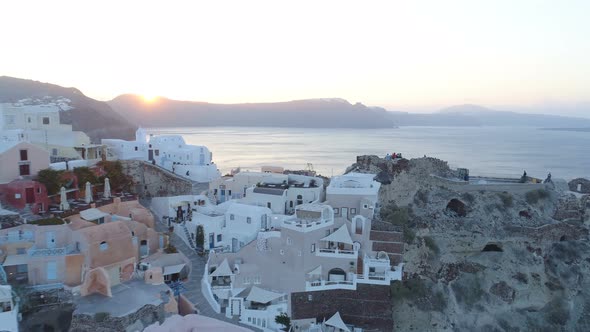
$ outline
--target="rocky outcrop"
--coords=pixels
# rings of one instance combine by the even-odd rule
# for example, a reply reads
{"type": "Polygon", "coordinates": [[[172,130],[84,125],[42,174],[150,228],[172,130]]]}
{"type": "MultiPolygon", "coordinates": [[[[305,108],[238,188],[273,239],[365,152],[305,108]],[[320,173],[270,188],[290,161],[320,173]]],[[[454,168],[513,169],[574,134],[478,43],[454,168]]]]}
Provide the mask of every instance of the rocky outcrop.
{"type": "MultiPolygon", "coordinates": [[[[387,172],[382,178],[390,177],[391,183],[382,185],[380,194],[381,210],[386,211],[389,204],[410,210],[409,219],[404,225],[414,236],[404,236],[404,281],[396,289],[402,290],[394,294],[393,313],[396,330],[509,331],[554,331],[587,330],[590,320],[589,281],[582,277],[590,273],[589,227],[580,222],[590,201],[588,196],[573,195],[559,186],[516,184],[479,186],[456,181],[457,174],[444,162],[433,158],[421,158],[409,160],[403,169],[395,168],[392,162],[372,156],[361,156],[348,170],[374,173],[387,172]],[[533,201],[531,192],[538,193],[533,201]]],[[[398,227],[399,220],[391,220],[398,227]]]]}
{"type": "Polygon", "coordinates": [[[573,180],[571,180],[568,184],[569,190],[575,192],[587,194],[590,194],[590,180],[583,178],[577,178],[573,180]]]}
{"type": "Polygon", "coordinates": [[[166,313],[164,309],[165,303],[156,306],[149,304],[144,306],[135,312],[130,314],[119,317],[112,316],[107,313],[97,313],[93,316],[85,314],[74,314],[69,332],[83,332],[87,331],[104,332],[127,331],[141,331],[146,327],[156,322],[161,323],[166,319],[166,313]]]}

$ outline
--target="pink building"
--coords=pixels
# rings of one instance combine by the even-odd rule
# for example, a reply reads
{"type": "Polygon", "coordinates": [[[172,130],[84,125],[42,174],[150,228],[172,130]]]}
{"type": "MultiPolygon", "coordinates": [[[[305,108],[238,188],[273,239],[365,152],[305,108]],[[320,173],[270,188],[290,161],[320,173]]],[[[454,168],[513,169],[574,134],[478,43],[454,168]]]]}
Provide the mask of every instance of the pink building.
{"type": "Polygon", "coordinates": [[[33,180],[15,180],[6,184],[0,184],[0,199],[1,199],[12,206],[18,209],[24,209],[28,204],[33,213],[37,214],[48,210],[49,200],[46,188],[43,184],[33,180]]]}
{"type": "Polygon", "coordinates": [[[0,172],[0,184],[11,182],[16,179],[25,178],[36,175],[41,170],[49,167],[49,152],[29,142],[21,141],[0,141],[0,168],[3,172],[0,172]]]}

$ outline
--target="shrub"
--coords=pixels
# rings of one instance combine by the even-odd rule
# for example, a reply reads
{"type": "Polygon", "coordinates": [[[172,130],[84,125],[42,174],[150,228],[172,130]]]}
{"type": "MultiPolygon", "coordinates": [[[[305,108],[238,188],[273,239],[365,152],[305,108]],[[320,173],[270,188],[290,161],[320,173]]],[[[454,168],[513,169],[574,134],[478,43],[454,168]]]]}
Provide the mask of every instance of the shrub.
{"type": "Polygon", "coordinates": [[[428,236],[426,236],[423,238],[426,246],[427,247],[432,251],[437,254],[438,254],[440,250],[435,241],[432,237],[428,236]]]}
{"type": "Polygon", "coordinates": [[[54,217],[52,218],[41,219],[37,220],[27,222],[30,224],[34,224],[42,226],[49,225],[61,225],[65,223],[64,220],[54,217]]]}
{"type": "Polygon", "coordinates": [[[275,317],[275,322],[284,326],[284,330],[287,331],[290,329],[291,325],[291,320],[287,313],[281,312],[283,313],[281,313],[275,317]]]}
{"type": "Polygon", "coordinates": [[[412,209],[409,207],[398,207],[395,203],[391,202],[385,206],[381,209],[380,215],[383,221],[388,222],[392,224],[401,228],[404,234],[404,240],[408,243],[412,243],[415,237],[414,232],[410,228],[410,223],[412,216],[412,209]]]}
{"type": "Polygon", "coordinates": [[[503,193],[498,193],[497,195],[501,200],[505,208],[509,208],[513,206],[513,198],[511,194],[507,192],[501,192],[503,193]]]}
{"type": "Polygon", "coordinates": [[[178,251],[176,247],[170,244],[165,248],[164,252],[168,254],[177,253],[178,251]]]}
{"type": "Polygon", "coordinates": [[[94,184],[98,183],[98,178],[90,168],[86,167],[76,167],[73,171],[73,172],[76,176],[78,180],[78,182],[79,188],[83,188],[87,182],[94,184]]]}
{"type": "Polygon", "coordinates": [[[196,246],[199,248],[203,248],[204,246],[204,230],[202,225],[198,225],[196,229],[196,246]]]}
{"type": "Polygon", "coordinates": [[[391,285],[391,289],[392,299],[395,301],[399,301],[404,300],[413,301],[419,298],[424,297],[428,295],[430,290],[425,284],[424,280],[418,278],[414,278],[401,281],[394,281],[391,285]]]}
{"type": "Polygon", "coordinates": [[[525,196],[527,203],[532,204],[536,204],[540,200],[549,197],[549,193],[547,190],[543,189],[539,189],[535,190],[532,190],[526,193],[525,196]]]}
{"type": "Polygon", "coordinates": [[[101,177],[100,182],[103,182],[105,177],[108,177],[110,181],[111,187],[116,190],[129,190],[133,182],[131,178],[124,173],[122,165],[120,161],[101,161],[98,165],[103,168],[106,173],[104,177],[101,177]]]}
{"type": "Polygon", "coordinates": [[[43,184],[46,188],[49,195],[53,195],[59,193],[60,189],[64,184],[64,182],[61,177],[64,171],[49,169],[50,168],[39,171],[37,177],[37,181],[43,184]]]}

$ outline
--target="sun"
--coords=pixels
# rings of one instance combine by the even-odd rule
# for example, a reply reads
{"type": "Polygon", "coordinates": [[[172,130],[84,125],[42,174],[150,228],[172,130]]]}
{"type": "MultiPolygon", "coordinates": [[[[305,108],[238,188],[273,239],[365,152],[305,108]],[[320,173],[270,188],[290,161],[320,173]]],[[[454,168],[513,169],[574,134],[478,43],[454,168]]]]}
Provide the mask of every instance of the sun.
{"type": "Polygon", "coordinates": [[[146,94],[142,94],[141,96],[145,103],[151,103],[155,101],[159,98],[157,95],[146,94]]]}

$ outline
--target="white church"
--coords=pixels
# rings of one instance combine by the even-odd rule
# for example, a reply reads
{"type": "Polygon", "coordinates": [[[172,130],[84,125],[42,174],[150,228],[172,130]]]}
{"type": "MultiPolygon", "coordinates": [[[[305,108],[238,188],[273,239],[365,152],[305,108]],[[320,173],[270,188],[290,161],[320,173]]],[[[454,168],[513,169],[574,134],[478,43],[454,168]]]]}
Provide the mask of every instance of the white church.
{"type": "Polygon", "coordinates": [[[117,139],[102,139],[101,143],[107,147],[107,158],[114,160],[143,160],[164,168],[178,175],[197,182],[208,182],[220,178],[220,173],[216,166],[212,161],[212,154],[206,146],[187,145],[181,135],[152,135],[148,136],[143,128],[139,128],[136,132],[136,141],[128,141],[117,139]]]}

